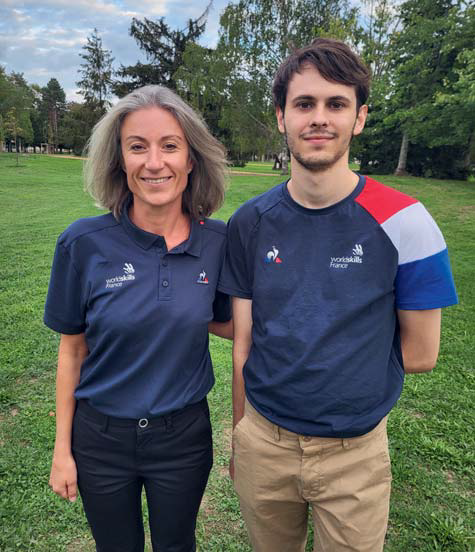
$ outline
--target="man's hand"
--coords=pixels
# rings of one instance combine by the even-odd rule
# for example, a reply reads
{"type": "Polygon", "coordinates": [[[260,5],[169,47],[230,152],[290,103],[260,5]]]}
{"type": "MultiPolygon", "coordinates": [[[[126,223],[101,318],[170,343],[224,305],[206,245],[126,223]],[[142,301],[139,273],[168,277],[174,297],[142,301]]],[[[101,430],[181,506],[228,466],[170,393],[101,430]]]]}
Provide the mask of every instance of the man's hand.
{"type": "Polygon", "coordinates": [[[52,464],[49,482],[49,485],[55,494],[74,503],[77,497],[77,471],[75,462],[73,457],[71,454],[65,455],[60,455],[54,454],[52,464]]]}

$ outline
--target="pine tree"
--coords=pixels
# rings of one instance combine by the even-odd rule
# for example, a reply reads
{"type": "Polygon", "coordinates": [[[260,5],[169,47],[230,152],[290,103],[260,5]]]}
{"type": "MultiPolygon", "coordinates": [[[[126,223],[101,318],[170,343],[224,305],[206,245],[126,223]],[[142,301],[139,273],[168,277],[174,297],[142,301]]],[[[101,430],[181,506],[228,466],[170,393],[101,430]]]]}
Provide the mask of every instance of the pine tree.
{"type": "Polygon", "coordinates": [[[80,88],[79,92],[84,98],[87,105],[104,113],[106,109],[110,104],[108,99],[111,95],[112,74],[113,72],[112,66],[114,59],[109,51],[103,48],[102,40],[96,27],[91,35],[87,39],[87,44],[83,46],[84,53],[79,54],[84,61],[81,65],[79,72],[82,77],[76,84],[80,88]]]}

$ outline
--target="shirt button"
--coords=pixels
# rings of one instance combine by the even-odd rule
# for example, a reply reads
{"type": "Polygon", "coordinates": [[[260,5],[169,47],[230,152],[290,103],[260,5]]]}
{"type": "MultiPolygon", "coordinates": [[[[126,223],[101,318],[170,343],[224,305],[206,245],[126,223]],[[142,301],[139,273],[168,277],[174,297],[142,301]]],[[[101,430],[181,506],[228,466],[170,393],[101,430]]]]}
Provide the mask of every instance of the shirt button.
{"type": "Polygon", "coordinates": [[[169,283],[168,280],[163,280],[162,285],[164,287],[168,287],[169,283]]]}
{"type": "Polygon", "coordinates": [[[166,267],[168,265],[168,261],[165,259],[163,259],[162,262],[162,266],[166,267]]]}

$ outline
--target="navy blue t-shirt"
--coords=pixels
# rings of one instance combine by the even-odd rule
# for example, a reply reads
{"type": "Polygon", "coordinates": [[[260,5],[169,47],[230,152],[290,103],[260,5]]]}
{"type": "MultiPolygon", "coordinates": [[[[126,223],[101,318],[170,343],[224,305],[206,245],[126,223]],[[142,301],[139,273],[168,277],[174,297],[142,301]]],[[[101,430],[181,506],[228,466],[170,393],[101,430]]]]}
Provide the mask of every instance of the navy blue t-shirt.
{"type": "Polygon", "coordinates": [[[368,178],[361,177],[353,193],[339,203],[323,209],[307,209],[292,199],[284,183],[247,202],[233,215],[228,224],[228,245],[225,265],[218,289],[230,295],[252,300],[252,347],[243,371],[247,399],[260,413],[275,424],[300,434],[327,437],[349,437],[367,433],[389,412],[401,393],[404,376],[395,308],[410,310],[438,308],[456,303],[457,299],[444,240],[433,219],[418,201],[368,178]]]}
{"type": "Polygon", "coordinates": [[[226,321],[231,317],[229,298],[216,290],[225,252],[226,226],[222,221],[207,219],[192,222],[190,236],[185,242],[168,251],[163,237],[144,231],[132,224],[125,209],[119,222],[110,214],[76,221],[58,238],[44,316],[45,324],[56,331],[65,334],[76,334],[84,332],[89,352],[81,368],[80,381],[75,392],[76,399],[87,399],[92,406],[107,415],[130,418],[153,417],[177,410],[204,398],[213,385],[214,379],[208,345],[208,324],[211,320],[226,321]]]}

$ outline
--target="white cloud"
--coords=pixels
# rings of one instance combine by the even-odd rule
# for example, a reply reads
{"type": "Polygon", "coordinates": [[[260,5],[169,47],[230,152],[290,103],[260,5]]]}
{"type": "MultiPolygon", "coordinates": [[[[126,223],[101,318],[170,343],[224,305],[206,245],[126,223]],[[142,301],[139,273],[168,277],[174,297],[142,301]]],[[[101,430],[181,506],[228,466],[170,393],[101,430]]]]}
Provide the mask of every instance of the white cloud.
{"type": "MultiPolygon", "coordinates": [[[[128,33],[132,17],[156,19],[163,16],[172,28],[184,28],[189,18],[197,18],[206,8],[209,0],[143,0],[139,3],[133,0],[23,0],[0,0],[0,63],[9,72],[13,71],[23,73],[28,82],[44,86],[52,78],[56,78],[64,89],[69,99],[81,100],[77,93],[75,82],[79,80],[78,71],[81,63],[80,52],[94,28],[98,29],[104,48],[110,50],[115,60],[114,64],[117,69],[120,64],[131,65],[144,58],[137,45],[128,33]]],[[[208,18],[207,29],[200,42],[205,45],[215,46],[220,14],[229,0],[215,0],[208,18]]]]}

